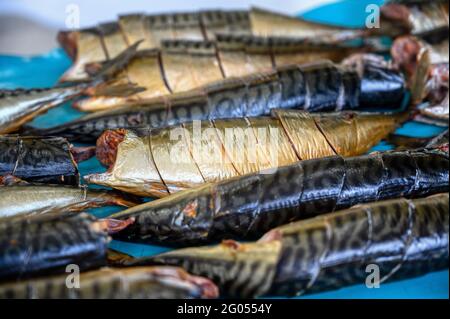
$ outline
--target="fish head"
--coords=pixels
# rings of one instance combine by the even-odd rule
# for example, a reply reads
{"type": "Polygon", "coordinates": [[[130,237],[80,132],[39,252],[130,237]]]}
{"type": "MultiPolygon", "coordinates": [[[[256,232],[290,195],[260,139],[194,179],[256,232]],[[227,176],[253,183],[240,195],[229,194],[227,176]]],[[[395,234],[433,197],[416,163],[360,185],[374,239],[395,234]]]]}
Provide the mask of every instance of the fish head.
{"type": "Polygon", "coordinates": [[[146,203],[113,215],[109,217],[115,219],[124,220],[132,218],[136,221],[124,230],[116,234],[116,237],[125,240],[135,240],[144,242],[169,243],[176,246],[190,244],[198,244],[209,240],[208,237],[213,223],[214,213],[214,196],[210,185],[207,184],[199,188],[180,192],[168,197],[146,203]]]}
{"type": "Polygon", "coordinates": [[[247,243],[239,243],[231,240],[227,240],[218,245],[206,247],[187,248],[173,251],[156,256],[147,259],[147,262],[174,266],[178,266],[195,275],[205,277],[210,279],[218,285],[221,291],[221,295],[228,297],[254,297],[264,295],[270,288],[276,272],[276,264],[280,253],[281,245],[281,240],[266,240],[261,242],[247,243]]]}

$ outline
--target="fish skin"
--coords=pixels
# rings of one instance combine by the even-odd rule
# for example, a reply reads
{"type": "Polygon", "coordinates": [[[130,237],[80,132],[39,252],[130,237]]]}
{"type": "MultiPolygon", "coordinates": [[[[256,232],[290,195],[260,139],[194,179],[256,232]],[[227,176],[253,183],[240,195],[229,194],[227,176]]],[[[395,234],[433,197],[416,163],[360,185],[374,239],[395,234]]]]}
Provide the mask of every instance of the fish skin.
{"type": "Polygon", "coordinates": [[[71,153],[71,146],[66,139],[59,137],[45,137],[29,136],[7,135],[0,135],[0,176],[6,176],[10,175],[30,183],[43,183],[69,185],[75,186],[79,185],[79,173],[77,165],[71,153]]]}
{"type": "Polygon", "coordinates": [[[448,191],[449,187],[449,162],[448,151],[441,147],[411,151],[393,151],[346,158],[336,156],[299,162],[293,165],[281,167],[274,171],[261,172],[203,186],[185,191],[114,214],[110,218],[122,219],[135,218],[134,224],[114,236],[118,239],[133,242],[157,243],[165,245],[180,246],[203,244],[225,239],[240,239],[247,240],[257,238],[272,228],[297,220],[306,219],[322,214],[350,207],[357,204],[391,199],[403,196],[410,198],[421,197],[448,191]]]}
{"type": "Polygon", "coordinates": [[[109,134],[115,135],[118,131],[106,132],[97,145],[97,158],[105,164],[111,164],[111,158],[116,159],[105,173],[84,176],[86,182],[114,188],[141,196],[151,196],[162,197],[189,188],[267,169],[273,169],[303,160],[335,155],[350,156],[363,154],[391,132],[404,120],[405,115],[346,112],[336,113],[308,113],[303,111],[285,110],[273,110],[273,117],[249,118],[195,122],[163,129],[153,130],[145,127],[137,130],[119,130],[123,137],[115,142],[108,139],[109,134]],[[111,153],[106,162],[103,155],[111,153]],[[260,134],[258,139],[254,138],[256,134],[260,134]]]}
{"type": "Polygon", "coordinates": [[[102,299],[175,299],[218,298],[218,289],[210,280],[187,274],[182,268],[166,267],[135,267],[126,269],[103,268],[99,270],[80,273],[80,287],[76,289],[71,289],[66,286],[67,275],[48,276],[14,282],[0,283],[0,298],[5,299],[102,299]]]}
{"type": "Polygon", "coordinates": [[[254,36],[265,37],[269,36],[294,37],[304,40],[319,39],[324,43],[341,42],[351,38],[360,37],[364,34],[364,30],[335,27],[318,23],[313,23],[301,19],[274,13],[258,8],[253,8],[249,11],[228,10],[230,11],[213,10],[196,12],[154,15],[134,14],[119,17],[118,22],[112,22],[89,28],[75,31],[63,31],[58,34],[58,41],[74,61],[74,65],[62,77],[61,81],[72,81],[86,78],[85,65],[113,57],[121,49],[137,40],[143,40],[142,48],[147,50],[160,48],[164,40],[215,41],[217,34],[232,34],[240,36],[254,36]]]}
{"type": "Polygon", "coordinates": [[[26,90],[21,89],[11,90],[0,90],[0,134],[5,134],[17,131],[22,125],[30,121],[35,117],[49,110],[49,109],[61,104],[81,94],[86,87],[84,84],[72,87],[64,88],[32,89],[26,90]]]}
{"type": "MultiPolygon", "coordinates": [[[[0,90],[0,134],[5,134],[17,131],[23,125],[31,120],[35,117],[47,111],[52,108],[78,96],[88,89],[104,84],[112,79],[129,61],[134,55],[140,42],[137,42],[103,65],[95,76],[84,82],[80,83],[74,83],[64,86],[56,86],[52,88],[34,89],[0,90]]],[[[134,87],[130,83],[129,87],[134,87]]],[[[124,86],[121,86],[122,91],[124,86]]]]}
{"type": "Polygon", "coordinates": [[[88,214],[70,214],[50,213],[28,217],[12,217],[2,218],[0,225],[0,273],[0,280],[14,280],[50,274],[65,274],[67,264],[77,264],[81,271],[106,266],[106,257],[107,245],[110,240],[105,224],[88,214]]]}
{"type": "Polygon", "coordinates": [[[449,23],[449,6],[448,1],[442,0],[435,1],[390,1],[381,6],[380,19],[381,30],[375,30],[375,33],[387,34],[394,37],[406,34],[410,34],[426,38],[434,37],[435,34],[448,33],[449,23]]]}
{"type": "Polygon", "coordinates": [[[112,205],[119,205],[129,207],[138,204],[124,198],[117,193],[103,190],[88,189],[87,187],[55,186],[57,185],[25,185],[11,185],[0,187],[0,218],[23,215],[33,215],[54,212],[78,212],[90,208],[112,205]]]}
{"type": "Polygon", "coordinates": [[[339,45],[330,45],[307,43],[303,40],[253,38],[226,36],[220,35],[215,42],[172,41],[164,40],[161,49],[140,51],[123,70],[117,80],[121,83],[134,82],[137,86],[147,88],[143,92],[125,97],[106,96],[100,91],[93,90],[91,96],[80,100],[72,105],[79,110],[86,112],[94,112],[139,102],[175,93],[186,92],[214,82],[230,78],[246,76],[254,73],[263,72],[286,65],[311,63],[320,60],[330,60],[337,63],[350,54],[363,51],[362,49],[339,45]]]}
{"type": "Polygon", "coordinates": [[[425,198],[413,199],[400,198],[355,206],[351,208],[292,223],[271,230],[258,241],[242,243],[231,241],[225,241],[220,245],[179,249],[155,256],[140,258],[125,262],[120,265],[127,267],[141,265],[163,265],[180,266],[194,274],[210,278],[218,285],[222,296],[236,298],[248,298],[262,296],[295,296],[337,289],[354,284],[364,282],[367,277],[366,266],[375,264],[379,266],[381,284],[387,282],[420,276],[432,272],[448,268],[448,259],[449,211],[448,192],[425,198]]]}
{"type": "Polygon", "coordinates": [[[308,64],[279,67],[274,71],[258,73],[243,77],[226,79],[189,92],[173,94],[162,98],[151,99],[146,102],[139,101],[129,105],[88,115],[74,121],[46,129],[30,129],[29,134],[65,136],[71,140],[90,143],[97,139],[105,129],[109,129],[148,126],[155,129],[196,120],[251,117],[269,115],[273,108],[280,108],[306,110],[311,112],[351,110],[375,107],[389,109],[399,109],[405,94],[405,82],[403,77],[398,71],[390,70],[387,65],[379,65],[367,59],[358,64],[357,71],[353,65],[343,67],[324,61],[308,64]],[[323,82],[331,85],[324,86],[323,82]]]}

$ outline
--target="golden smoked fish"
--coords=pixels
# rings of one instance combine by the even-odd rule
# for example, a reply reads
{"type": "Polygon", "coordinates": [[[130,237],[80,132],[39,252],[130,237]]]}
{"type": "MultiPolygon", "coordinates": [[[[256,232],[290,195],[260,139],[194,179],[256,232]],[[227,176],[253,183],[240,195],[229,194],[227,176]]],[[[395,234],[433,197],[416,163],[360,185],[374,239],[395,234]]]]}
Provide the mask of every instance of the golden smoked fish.
{"type": "Polygon", "coordinates": [[[303,111],[283,110],[273,110],[273,117],[266,117],[197,121],[163,129],[154,130],[147,128],[132,130],[120,129],[113,131],[106,131],[97,141],[97,158],[110,169],[107,172],[85,176],[87,182],[111,187],[139,195],[161,197],[209,182],[214,182],[267,169],[288,165],[298,161],[335,155],[350,156],[363,154],[396,128],[403,115],[388,115],[346,112],[342,113],[312,114],[303,111]]]}
{"type": "MultiPolygon", "coordinates": [[[[273,71],[282,66],[314,62],[320,60],[329,60],[333,62],[339,62],[352,53],[361,52],[361,48],[355,48],[342,45],[318,44],[305,43],[305,41],[285,38],[265,38],[249,36],[221,35],[214,41],[166,40],[162,42],[160,49],[146,50],[140,51],[116,77],[116,81],[125,85],[134,84],[147,90],[136,94],[124,97],[109,97],[101,92],[105,90],[94,89],[90,91],[91,97],[79,100],[73,106],[82,111],[96,111],[126,105],[138,101],[145,101],[150,99],[188,91],[226,79],[246,76],[257,73],[273,71]]],[[[95,75],[95,63],[91,68],[91,72],[95,75]]]]}
{"type": "Polygon", "coordinates": [[[229,240],[214,246],[185,248],[157,255],[124,262],[122,266],[161,265],[180,266],[192,274],[209,278],[217,284],[223,297],[246,298],[261,296],[292,296],[337,289],[350,285],[362,285],[367,278],[367,266],[376,264],[379,268],[379,282],[383,284],[389,282],[419,276],[435,271],[449,269],[449,193],[444,193],[425,198],[415,199],[399,198],[361,205],[293,223],[273,229],[256,242],[239,243],[229,240]]]}
{"type": "Polygon", "coordinates": [[[380,18],[381,19],[380,26],[381,28],[375,31],[394,36],[405,34],[410,34],[428,39],[436,37],[444,36],[448,34],[449,24],[449,0],[391,0],[381,7],[380,18]]]}
{"type": "Polygon", "coordinates": [[[81,273],[78,290],[67,286],[67,275],[45,276],[38,278],[0,284],[0,298],[13,299],[130,299],[179,299],[218,298],[218,288],[208,279],[196,276],[192,276],[180,268],[170,267],[136,267],[125,269],[104,268],[81,273]]]}
{"type": "Polygon", "coordinates": [[[192,40],[196,41],[215,40],[216,34],[223,33],[242,35],[250,35],[263,37],[272,36],[292,37],[314,39],[313,41],[334,42],[362,35],[363,31],[358,29],[349,29],[309,22],[301,19],[279,14],[256,8],[249,11],[222,11],[218,10],[194,12],[175,13],[156,15],[132,14],[119,17],[118,21],[102,24],[95,27],[73,31],[61,31],[57,37],[61,45],[74,60],[74,64],[63,77],[62,81],[71,81],[86,78],[85,68],[86,64],[112,59],[120,52],[139,40],[144,40],[141,49],[151,49],[160,48],[163,40],[192,40]]]}
{"type": "Polygon", "coordinates": [[[19,183],[18,185],[0,186],[0,217],[6,217],[35,214],[41,214],[51,212],[76,212],[91,208],[112,205],[117,205],[129,207],[137,204],[121,196],[117,193],[104,190],[89,189],[86,187],[80,187],[49,185],[32,185],[19,183]]]}
{"type": "Polygon", "coordinates": [[[314,63],[277,67],[274,71],[254,73],[248,76],[225,79],[188,92],[173,94],[146,102],[142,101],[126,106],[89,114],[70,122],[44,129],[32,129],[29,134],[51,136],[64,136],[73,141],[92,143],[107,129],[128,128],[147,126],[155,129],[197,120],[226,119],[269,115],[273,108],[305,110],[309,112],[321,112],[368,109],[373,108],[393,111],[400,109],[406,92],[404,78],[400,72],[391,68],[371,55],[357,55],[350,59],[351,66],[333,64],[328,61],[318,61],[314,63]]]}

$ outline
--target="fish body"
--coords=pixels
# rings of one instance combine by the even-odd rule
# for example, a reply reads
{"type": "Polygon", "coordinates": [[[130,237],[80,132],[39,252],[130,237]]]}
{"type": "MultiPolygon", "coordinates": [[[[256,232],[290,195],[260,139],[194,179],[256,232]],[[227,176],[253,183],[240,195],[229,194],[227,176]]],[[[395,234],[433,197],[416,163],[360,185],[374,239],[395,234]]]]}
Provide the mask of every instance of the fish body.
{"type": "Polygon", "coordinates": [[[82,270],[103,267],[106,263],[107,243],[110,241],[105,223],[85,213],[73,215],[57,214],[52,213],[24,218],[20,217],[11,217],[2,219],[0,223],[0,280],[13,280],[48,274],[64,273],[68,264],[75,264],[82,270]]]}
{"type": "Polygon", "coordinates": [[[417,120],[443,126],[448,126],[449,112],[449,43],[447,38],[437,43],[433,44],[428,43],[415,37],[405,36],[395,40],[391,49],[391,53],[396,67],[404,73],[412,94],[412,104],[418,106],[419,112],[417,120]]]}
{"type": "Polygon", "coordinates": [[[61,211],[70,212],[82,211],[89,208],[98,207],[109,205],[120,205],[128,207],[135,205],[135,203],[122,197],[117,193],[101,190],[89,189],[85,187],[59,186],[53,185],[13,185],[0,187],[0,217],[7,217],[23,215],[38,214],[61,211]]]}
{"type": "Polygon", "coordinates": [[[189,275],[181,269],[170,267],[136,267],[125,269],[116,269],[108,268],[80,273],[79,287],[71,288],[67,286],[67,275],[49,276],[0,284],[0,298],[5,299],[183,299],[206,298],[216,298],[218,294],[218,289],[209,279],[189,275]]]}
{"type": "Polygon", "coordinates": [[[303,161],[271,171],[261,172],[181,192],[163,199],[150,202],[112,215],[111,217],[119,220],[133,218],[135,221],[133,225],[116,234],[117,238],[134,242],[154,242],[169,245],[187,245],[202,244],[224,239],[250,239],[257,238],[272,228],[300,219],[305,219],[337,210],[347,208],[359,203],[365,203],[400,197],[419,197],[449,191],[448,152],[437,150],[396,151],[346,158],[338,156],[303,161]]]}
{"type": "MultiPolygon", "coordinates": [[[[74,98],[84,93],[88,90],[104,84],[114,78],[117,72],[123,68],[123,67],[136,52],[139,43],[135,43],[122,52],[116,57],[106,63],[100,68],[95,76],[81,83],[73,83],[62,86],[56,86],[52,88],[36,89],[28,89],[0,90],[0,134],[5,134],[17,131],[24,124],[30,121],[35,117],[54,107],[74,98]]],[[[131,85],[121,85],[121,93],[132,94],[140,90],[131,85]]],[[[118,89],[114,86],[110,90],[112,95],[118,89]]]]}
{"type": "Polygon", "coordinates": [[[234,297],[277,296],[291,296],[336,289],[366,282],[367,270],[376,267],[380,273],[380,285],[392,281],[423,275],[433,271],[448,269],[449,229],[449,193],[418,199],[408,199],[402,198],[366,204],[290,224],[271,230],[257,242],[243,243],[228,241],[216,246],[181,249],[155,256],[138,259],[124,263],[125,266],[159,264],[180,266],[193,274],[212,279],[219,287],[222,296],[234,297]]]}
{"type": "Polygon", "coordinates": [[[5,134],[13,132],[20,128],[24,124],[30,121],[35,117],[49,110],[49,109],[61,104],[81,94],[86,87],[85,84],[69,87],[41,89],[32,89],[26,90],[22,89],[10,90],[0,90],[0,134],[5,134]]]}
{"type": "Polygon", "coordinates": [[[77,165],[71,152],[72,148],[66,139],[59,137],[40,137],[9,135],[2,135],[0,138],[0,176],[11,175],[31,183],[39,183],[60,184],[77,186],[79,183],[79,173],[77,165]]]}
{"type": "Polygon", "coordinates": [[[381,33],[397,36],[406,34],[410,34],[424,38],[433,38],[441,34],[448,34],[449,22],[449,4],[447,0],[427,1],[389,1],[381,7],[381,33]]]}
{"type": "Polygon", "coordinates": [[[143,40],[141,49],[160,49],[165,40],[215,41],[217,34],[232,34],[240,36],[248,36],[265,37],[269,36],[294,37],[304,39],[319,39],[323,42],[341,41],[361,35],[362,30],[339,28],[311,22],[254,8],[250,11],[205,11],[197,12],[154,15],[134,14],[119,17],[118,21],[99,25],[101,26],[75,31],[62,31],[58,36],[60,44],[73,59],[75,63],[65,74],[61,80],[66,81],[86,79],[85,64],[93,63],[110,59],[136,41],[143,40]]]}
{"type": "Polygon", "coordinates": [[[274,71],[258,73],[247,76],[226,79],[185,93],[174,94],[145,102],[138,102],[132,105],[90,114],[74,121],[51,128],[40,130],[33,130],[33,134],[64,136],[72,140],[91,142],[99,137],[105,129],[130,128],[141,126],[148,126],[155,129],[196,120],[209,120],[213,119],[251,117],[269,115],[273,108],[299,109],[311,112],[353,110],[362,108],[381,107],[398,110],[405,95],[405,82],[403,76],[397,71],[391,70],[388,66],[366,60],[357,68],[351,66],[345,67],[323,61],[309,64],[279,67],[274,71]]]}
{"type": "Polygon", "coordinates": [[[320,60],[330,60],[334,62],[339,62],[345,57],[352,53],[361,51],[361,49],[342,45],[331,45],[306,43],[302,40],[295,40],[283,38],[261,38],[227,35],[221,35],[213,42],[183,41],[179,40],[173,41],[163,40],[161,49],[140,51],[118,75],[116,80],[122,83],[133,83],[147,90],[137,94],[124,97],[108,97],[98,90],[93,90],[90,97],[77,101],[73,106],[82,111],[96,111],[109,109],[171,94],[189,91],[224,79],[245,76],[255,73],[264,72],[286,65],[307,63],[320,60]]]}
{"type": "Polygon", "coordinates": [[[97,142],[97,158],[110,169],[107,172],[85,176],[87,182],[115,188],[138,195],[162,197],[189,188],[267,169],[274,169],[303,160],[335,155],[348,156],[364,154],[381,139],[395,129],[403,115],[385,115],[365,113],[311,113],[289,110],[275,110],[272,118],[266,117],[199,121],[157,130],[148,129],[107,131],[97,142]]]}

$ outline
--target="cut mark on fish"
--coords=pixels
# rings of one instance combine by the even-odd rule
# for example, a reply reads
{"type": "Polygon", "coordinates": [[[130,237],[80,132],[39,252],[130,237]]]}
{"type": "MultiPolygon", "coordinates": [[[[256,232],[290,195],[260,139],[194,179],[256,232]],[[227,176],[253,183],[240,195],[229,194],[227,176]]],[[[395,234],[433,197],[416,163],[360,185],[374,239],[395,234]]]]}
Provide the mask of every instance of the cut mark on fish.
{"type": "Polygon", "coordinates": [[[187,204],[185,208],[183,209],[182,213],[186,216],[191,218],[195,218],[197,216],[197,212],[198,204],[197,200],[195,200],[187,204]]]}

